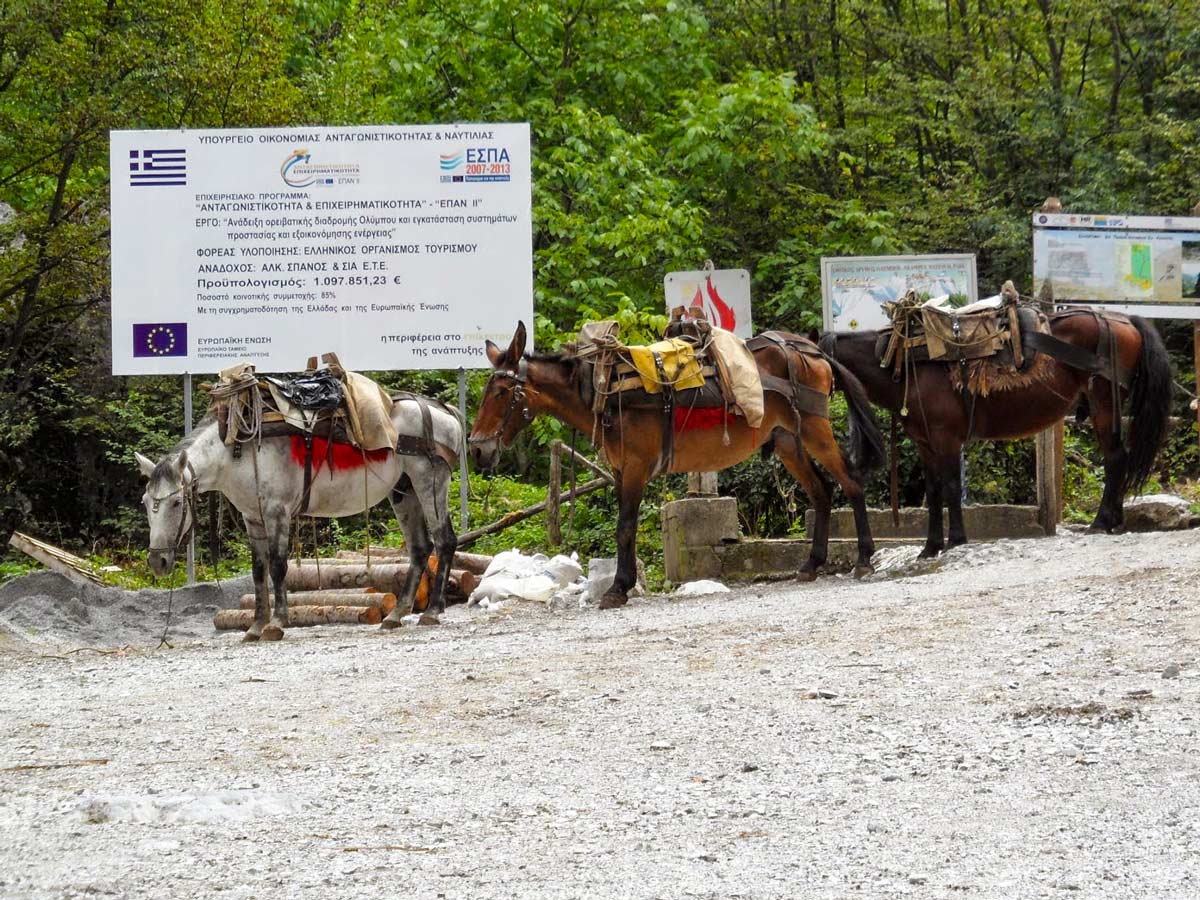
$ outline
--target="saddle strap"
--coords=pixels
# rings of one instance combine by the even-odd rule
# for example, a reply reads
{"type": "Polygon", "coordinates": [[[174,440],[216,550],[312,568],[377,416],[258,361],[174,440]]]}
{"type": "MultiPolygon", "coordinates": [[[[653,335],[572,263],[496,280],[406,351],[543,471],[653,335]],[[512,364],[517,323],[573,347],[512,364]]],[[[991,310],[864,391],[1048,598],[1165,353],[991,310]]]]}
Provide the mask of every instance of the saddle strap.
{"type": "MultiPolygon", "coordinates": [[[[784,355],[787,364],[788,378],[786,382],[774,376],[759,371],[764,390],[772,390],[783,395],[788,399],[796,421],[797,435],[801,429],[803,414],[815,415],[824,418],[828,418],[828,397],[821,392],[802,384],[797,375],[795,361],[790,351],[795,350],[802,352],[802,345],[814,346],[806,340],[795,335],[774,331],[768,331],[759,336],[780,348],[784,355]],[[772,383],[773,387],[768,387],[768,381],[772,383]]],[[[822,356],[818,348],[814,348],[822,356]]]]}
{"type": "Polygon", "coordinates": [[[307,431],[304,435],[304,445],[305,449],[304,460],[304,476],[302,498],[298,515],[305,515],[309,506],[312,484],[313,434],[307,431]]]}
{"type": "Polygon", "coordinates": [[[783,379],[766,373],[760,373],[763,390],[779,394],[789,401],[793,408],[800,413],[829,419],[829,397],[822,392],[802,384],[794,385],[783,379]]]}
{"type": "Polygon", "coordinates": [[[1096,375],[1111,381],[1115,375],[1115,379],[1121,388],[1127,389],[1131,384],[1132,372],[1120,366],[1110,354],[1093,352],[1062,340],[1052,335],[1039,332],[1033,332],[1025,335],[1024,348],[1044,353],[1067,366],[1096,375]]]}
{"type": "Polygon", "coordinates": [[[452,471],[457,466],[458,456],[456,451],[437,441],[433,438],[432,418],[428,399],[420,395],[405,392],[393,398],[411,400],[417,403],[421,415],[422,435],[399,435],[395,449],[396,454],[408,456],[418,456],[430,459],[436,458],[445,462],[452,471]]]}

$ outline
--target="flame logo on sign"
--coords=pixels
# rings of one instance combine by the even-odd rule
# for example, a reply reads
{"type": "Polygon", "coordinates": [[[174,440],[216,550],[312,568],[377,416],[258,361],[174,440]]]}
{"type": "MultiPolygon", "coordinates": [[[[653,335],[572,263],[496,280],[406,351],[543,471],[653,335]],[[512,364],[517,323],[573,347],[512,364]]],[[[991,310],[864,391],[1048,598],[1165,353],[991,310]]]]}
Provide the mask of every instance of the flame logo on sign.
{"type": "Polygon", "coordinates": [[[728,331],[735,331],[736,317],[733,309],[722,299],[712,281],[711,275],[706,275],[704,289],[698,286],[696,292],[689,305],[694,308],[701,309],[710,323],[728,331]]]}

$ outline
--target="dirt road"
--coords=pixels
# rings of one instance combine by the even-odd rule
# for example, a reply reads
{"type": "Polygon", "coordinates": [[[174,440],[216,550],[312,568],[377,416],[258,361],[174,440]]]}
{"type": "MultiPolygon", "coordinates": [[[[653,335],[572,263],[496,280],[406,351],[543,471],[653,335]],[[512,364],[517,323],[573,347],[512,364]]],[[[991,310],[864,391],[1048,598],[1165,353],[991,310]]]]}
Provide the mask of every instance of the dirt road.
{"type": "Polygon", "coordinates": [[[1195,752],[1200,693],[1200,532],[1006,542],[958,549],[925,574],[901,560],[865,584],[834,576],[809,584],[762,584],[711,597],[639,600],[612,614],[520,604],[495,614],[454,608],[441,628],[389,632],[350,626],[292,631],[280,645],[246,645],[196,629],[173,649],[70,653],[52,632],[10,637],[0,650],[0,897],[304,898],[881,897],[1200,897],[1200,756],[1195,752]]]}

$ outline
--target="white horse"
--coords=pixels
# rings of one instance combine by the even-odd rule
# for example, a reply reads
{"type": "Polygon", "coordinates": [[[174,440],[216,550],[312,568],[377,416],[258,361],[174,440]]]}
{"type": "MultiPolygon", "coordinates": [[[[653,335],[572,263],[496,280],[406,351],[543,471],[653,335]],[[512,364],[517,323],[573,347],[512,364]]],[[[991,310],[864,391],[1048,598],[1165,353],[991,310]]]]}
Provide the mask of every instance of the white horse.
{"type": "MultiPolygon", "coordinates": [[[[250,540],[256,600],[254,622],[244,640],[280,640],[288,624],[286,580],[291,521],[301,511],[304,489],[304,463],[296,458],[290,436],[266,438],[242,444],[240,458],[221,439],[216,418],[208,416],[157,464],[137,452],[135,458],[148,483],[143,499],[150,527],[148,563],[157,576],[171,572],[179,546],[195,526],[195,497],[198,492],[220,491],[243,516],[250,540]],[[274,587],[274,614],[270,609],[268,571],[274,587]]],[[[381,625],[386,629],[399,627],[401,615],[410,610],[430,553],[436,549],[440,562],[430,590],[429,609],[436,614],[445,610],[444,593],[457,543],[448,506],[450,466],[438,456],[376,451],[353,467],[329,468],[322,455],[314,453],[310,497],[304,515],[338,517],[360,513],[388,496],[403,532],[411,561],[402,596],[381,625]]],[[[457,410],[427,400],[432,422],[432,440],[458,453],[463,449],[464,424],[457,410]]],[[[423,436],[422,416],[417,399],[397,399],[390,415],[399,435],[423,436]]]]}

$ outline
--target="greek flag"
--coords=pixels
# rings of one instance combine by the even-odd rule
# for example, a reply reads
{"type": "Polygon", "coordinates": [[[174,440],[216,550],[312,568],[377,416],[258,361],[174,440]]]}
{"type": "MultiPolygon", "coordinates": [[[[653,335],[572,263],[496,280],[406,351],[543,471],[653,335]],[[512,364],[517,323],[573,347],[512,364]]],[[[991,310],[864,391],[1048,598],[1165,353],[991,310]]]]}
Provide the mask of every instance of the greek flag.
{"type": "Polygon", "coordinates": [[[144,149],[129,151],[130,186],[151,186],[186,185],[186,149],[144,149]]]}

